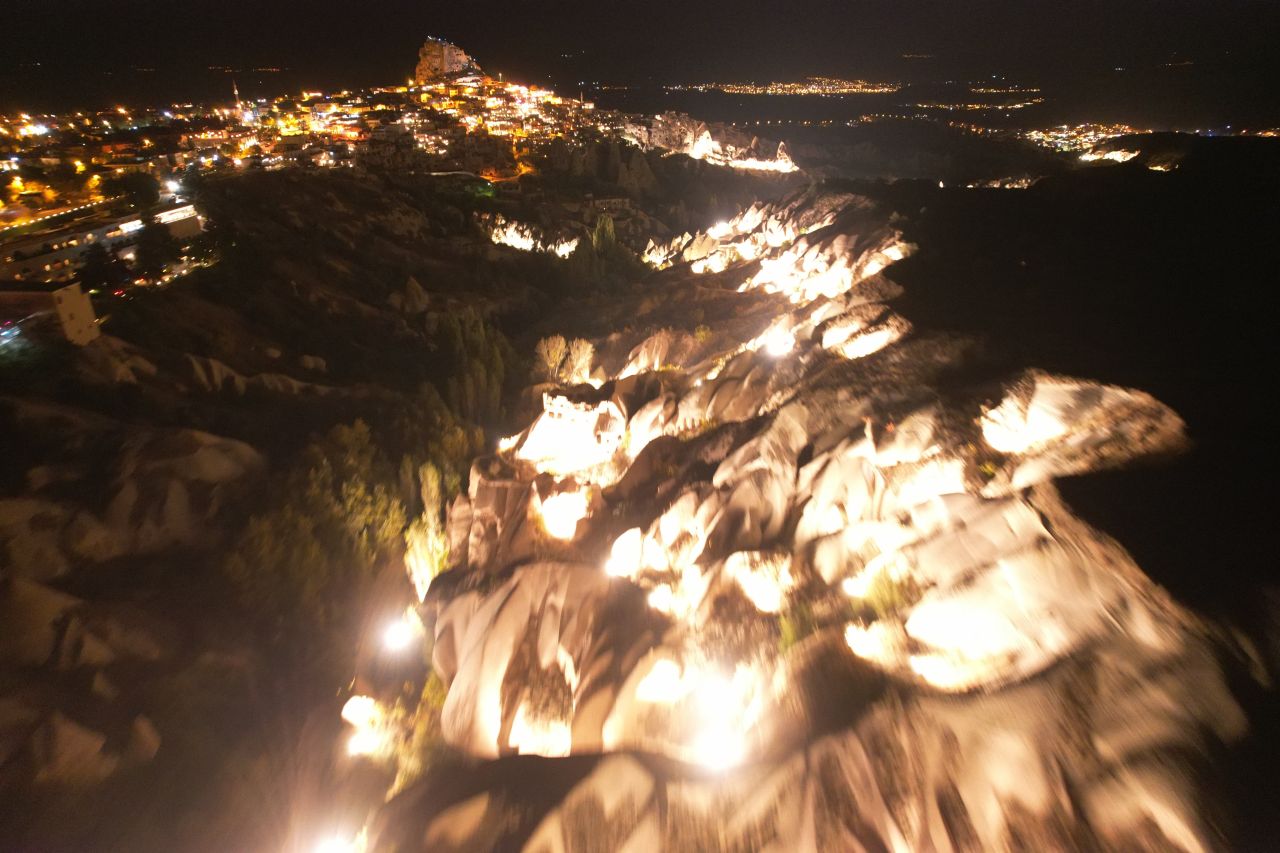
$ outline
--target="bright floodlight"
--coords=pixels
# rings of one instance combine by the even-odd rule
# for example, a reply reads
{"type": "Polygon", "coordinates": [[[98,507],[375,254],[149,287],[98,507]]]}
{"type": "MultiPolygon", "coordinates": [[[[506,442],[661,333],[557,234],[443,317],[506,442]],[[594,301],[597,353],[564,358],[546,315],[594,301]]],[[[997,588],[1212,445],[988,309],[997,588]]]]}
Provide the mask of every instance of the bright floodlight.
{"type": "Polygon", "coordinates": [[[704,731],[698,735],[693,744],[693,754],[697,763],[714,772],[724,772],[740,764],[744,757],[745,749],[740,736],[726,727],[718,726],[704,731]]]}
{"type": "Polygon", "coordinates": [[[772,329],[764,337],[763,344],[767,354],[775,358],[783,356],[791,352],[795,345],[795,339],[790,331],[783,329],[772,329]]]}
{"type": "Polygon", "coordinates": [[[345,853],[350,847],[341,838],[333,837],[321,841],[314,847],[314,853],[345,853]]]}
{"type": "Polygon", "coordinates": [[[356,853],[365,847],[361,842],[362,833],[354,839],[348,839],[342,836],[335,834],[318,842],[313,849],[313,853],[356,853]]]}
{"type": "Polygon", "coordinates": [[[643,546],[643,536],[639,528],[631,528],[619,536],[612,545],[610,555],[605,565],[606,574],[615,577],[634,577],[641,565],[643,546]]]}
{"type": "Polygon", "coordinates": [[[390,746],[390,731],[385,711],[376,700],[368,696],[359,695],[350,697],[343,707],[341,717],[355,729],[346,742],[346,750],[349,756],[378,756],[386,754],[390,746]]]}
{"type": "Polygon", "coordinates": [[[381,750],[384,742],[377,732],[370,730],[361,730],[353,733],[347,741],[346,748],[348,755],[355,757],[373,755],[381,750]]]}
{"type": "Polygon", "coordinates": [[[541,514],[545,529],[550,536],[560,540],[571,540],[575,535],[579,522],[587,516],[589,508],[589,493],[584,489],[571,492],[563,492],[552,495],[543,500],[541,506],[541,514]]]}
{"type": "Polygon", "coordinates": [[[175,180],[169,179],[171,180],[166,181],[166,187],[169,192],[173,193],[177,193],[180,189],[180,184],[175,180]]]}
{"type": "Polygon", "coordinates": [[[388,625],[383,634],[383,642],[386,649],[393,652],[400,652],[408,648],[414,640],[415,631],[405,618],[400,618],[388,625]]]}

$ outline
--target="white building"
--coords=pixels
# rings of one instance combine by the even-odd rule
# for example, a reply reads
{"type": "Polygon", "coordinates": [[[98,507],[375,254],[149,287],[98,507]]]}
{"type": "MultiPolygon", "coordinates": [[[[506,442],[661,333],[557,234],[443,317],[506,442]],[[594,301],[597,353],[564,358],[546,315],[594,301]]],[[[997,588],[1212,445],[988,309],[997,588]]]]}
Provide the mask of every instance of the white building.
{"type": "Polygon", "coordinates": [[[95,313],[90,299],[75,283],[62,285],[33,282],[18,282],[0,286],[0,317],[24,323],[51,319],[68,342],[82,346],[98,338],[100,334],[95,313]]]}
{"type": "MultiPolygon", "coordinates": [[[[28,281],[69,281],[80,267],[82,254],[94,243],[125,253],[135,241],[143,226],[142,218],[135,213],[107,220],[98,219],[82,225],[34,235],[7,243],[0,243],[0,279],[13,278],[28,281]]],[[[192,204],[181,204],[157,212],[155,216],[158,223],[167,227],[174,238],[185,242],[201,233],[204,222],[192,204]]]]}

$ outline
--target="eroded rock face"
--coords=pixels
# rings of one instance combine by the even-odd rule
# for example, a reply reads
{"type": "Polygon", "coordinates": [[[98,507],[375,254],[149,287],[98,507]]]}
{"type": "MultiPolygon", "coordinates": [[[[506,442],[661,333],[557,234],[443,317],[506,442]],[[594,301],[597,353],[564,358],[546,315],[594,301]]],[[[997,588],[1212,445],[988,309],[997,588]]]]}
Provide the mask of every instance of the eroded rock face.
{"type": "MultiPolygon", "coordinates": [[[[266,465],[262,455],[245,443],[195,430],[134,430],[122,438],[113,458],[95,461],[110,466],[104,495],[101,471],[82,470],[73,466],[33,468],[27,475],[34,488],[56,483],[63,495],[74,484],[86,495],[99,494],[98,504],[88,505],[33,496],[0,499],[0,553],[6,557],[4,568],[37,581],[57,578],[73,568],[131,554],[150,554],[172,546],[198,543],[208,533],[211,523],[241,485],[259,474],[266,465]]],[[[85,425],[87,435],[116,434],[120,426],[85,425]]]]}
{"type": "Polygon", "coordinates": [[[493,243],[521,250],[551,253],[562,258],[567,258],[577,248],[580,238],[576,236],[568,236],[548,237],[539,227],[506,218],[499,214],[479,216],[478,223],[489,236],[493,243]]]}
{"type": "Polygon", "coordinates": [[[798,171],[783,143],[769,142],[722,123],[708,124],[681,113],[668,112],[642,122],[628,122],[624,134],[625,138],[644,149],[658,149],[682,154],[717,165],[742,170],[785,174],[798,171]]]}
{"type": "Polygon", "coordinates": [[[139,667],[172,661],[176,645],[170,630],[135,607],[125,604],[88,602],[39,583],[0,572],[0,665],[10,682],[0,708],[0,791],[11,794],[11,786],[91,786],[122,770],[150,761],[159,749],[161,737],[151,720],[138,713],[136,699],[121,696],[121,689],[108,671],[115,666],[128,673],[139,667]]]}
{"type": "Polygon", "coordinates": [[[433,591],[435,668],[449,686],[442,727],[450,744],[499,768],[519,753],[558,759],[523,766],[518,782],[415,810],[412,787],[387,807],[370,836],[380,844],[455,850],[502,844],[549,851],[597,849],[926,849],[1205,848],[1216,844],[1195,780],[1196,757],[1243,732],[1244,722],[1217,664],[1208,629],[1146,578],[1119,544],[1075,518],[1057,497],[1053,479],[1180,448],[1185,436],[1178,415],[1140,391],[1030,371],[981,394],[940,393],[939,376],[961,357],[958,346],[917,338],[889,303],[895,289],[880,272],[910,249],[861,198],[819,192],[760,209],[654,256],[659,266],[686,252],[675,282],[714,272],[738,276],[740,298],[787,306],[712,353],[659,336],[636,345],[616,381],[546,394],[543,415],[473,474],[470,501],[455,503],[450,537],[468,542],[450,581],[433,591]],[[552,507],[573,507],[572,525],[551,517],[552,507]],[[555,505],[547,495],[583,495],[555,505]]]}

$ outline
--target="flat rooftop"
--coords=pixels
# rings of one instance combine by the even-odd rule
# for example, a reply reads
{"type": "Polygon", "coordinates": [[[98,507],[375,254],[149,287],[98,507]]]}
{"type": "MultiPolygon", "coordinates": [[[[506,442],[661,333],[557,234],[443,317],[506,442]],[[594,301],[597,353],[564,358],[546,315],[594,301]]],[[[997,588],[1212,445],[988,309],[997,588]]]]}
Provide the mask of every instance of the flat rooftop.
{"type": "Polygon", "coordinates": [[[32,281],[12,279],[0,279],[0,296],[7,293],[51,293],[67,286],[70,283],[65,281],[57,282],[32,281]]]}

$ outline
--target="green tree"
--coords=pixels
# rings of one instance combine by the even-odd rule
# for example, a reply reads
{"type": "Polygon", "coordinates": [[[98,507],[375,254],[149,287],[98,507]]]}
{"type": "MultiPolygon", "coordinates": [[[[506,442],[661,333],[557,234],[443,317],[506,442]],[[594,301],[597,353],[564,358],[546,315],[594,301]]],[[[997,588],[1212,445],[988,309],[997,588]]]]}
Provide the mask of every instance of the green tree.
{"type": "Polygon", "coordinates": [[[178,260],[182,253],[180,244],[171,234],[168,227],[156,221],[155,216],[148,215],[143,218],[143,226],[139,234],[137,242],[136,268],[138,273],[148,278],[155,279],[163,275],[168,266],[178,260]]]}
{"type": "Polygon", "coordinates": [[[554,335],[539,340],[535,348],[535,368],[539,378],[544,381],[553,382],[557,380],[567,352],[567,343],[565,337],[558,335],[554,335]]]}
{"type": "Polygon", "coordinates": [[[606,214],[602,214],[598,218],[592,236],[592,245],[596,252],[602,256],[612,251],[617,244],[616,233],[612,217],[606,214]]]}
{"type": "Polygon", "coordinates": [[[420,598],[424,596],[430,583],[447,565],[449,551],[447,535],[443,525],[445,497],[444,486],[439,468],[435,464],[426,463],[419,468],[420,497],[423,508],[422,514],[411,523],[405,534],[405,564],[411,580],[420,598]]]}
{"type": "Polygon", "coordinates": [[[297,465],[279,483],[272,504],[251,518],[222,567],[245,610],[297,665],[324,667],[333,674],[342,672],[353,644],[352,635],[363,611],[362,602],[369,589],[379,563],[401,552],[407,515],[404,506],[394,493],[394,470],[373,443],[368,425],[358,420],[350,426],[338,426],[307,447],[297,465]]]}
{"type": "Polygon", "coordinates": [[[113,290],[126,283],[132,278],[127,267],[113,251],[109,251],[100,243],[96,243],[87,249],[83,255],[83,263],[77,274],[77,280],[85,291],[96,289],[113,290]]]}
{"type": "Polygon", "coordinates": [[[582,241],[566,263],[569,281],[579,287],[615,288],[635,282],[645,275],[648,270],[640,259],[618,240],[612,218],[603,213],[597,220],[590,242],[582,241]]]}
{"type": "Polygon", "coordinates": [[[156,178],[148,174],[135,172],[107,177],[103,182],[103,193],[108,196],[124,195],[134,206],[145,209],[157,204],[160,197],[160,185],[156,178]]]}
{"type": "Polygon", "coordinates": [[[571,383],[581,383],[586,382],[590,375],[592,362],[594,357],[594,347],[589,341],[582,339],[575,339],[569,344],[567,353],[561,369],[561,381],[571,383]]]}
{"type": "Polygon", "coordinates": [[[539,340],[535,348],[535,368],[539,379],[550,382],[575,383],[585,382],[589,377],[594,356],[594,347],[589,341],[582,339],[567,340],[559,334],[539,340]]]}

